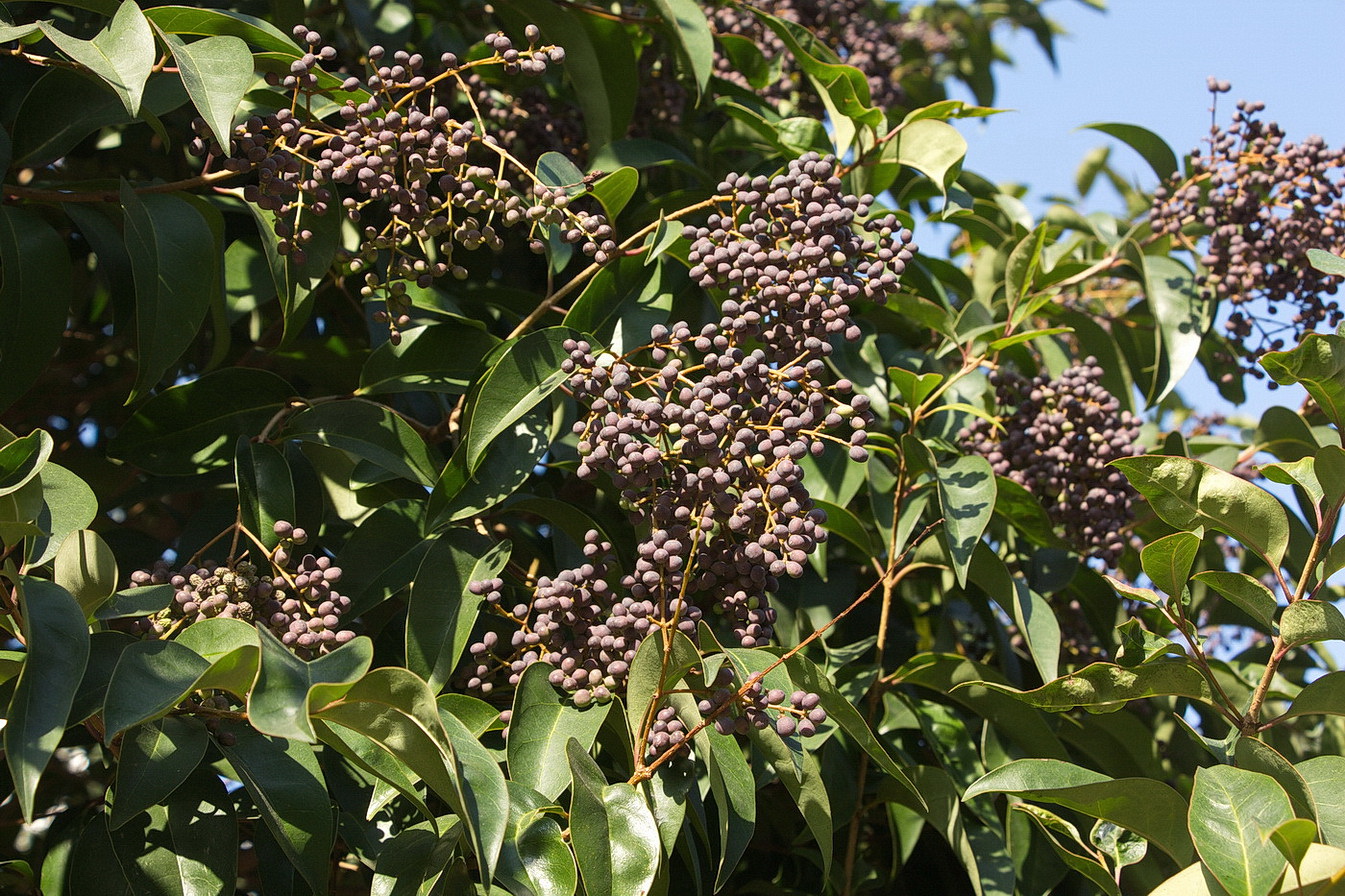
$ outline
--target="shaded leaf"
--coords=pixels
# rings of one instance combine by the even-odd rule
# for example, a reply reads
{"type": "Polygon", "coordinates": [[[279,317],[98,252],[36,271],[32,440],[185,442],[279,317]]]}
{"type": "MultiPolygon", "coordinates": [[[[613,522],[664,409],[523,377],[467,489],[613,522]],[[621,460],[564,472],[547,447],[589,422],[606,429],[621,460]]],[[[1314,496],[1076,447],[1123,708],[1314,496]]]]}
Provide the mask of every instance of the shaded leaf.
{"type": "Polygon", "coordinates": [[[506,346],[493,366],[478,382],[465,415],[463,446],[466,470],[475,472],[481,464],[490,443],[506,432],[530,410],[546,398],[567,377],[560,365],[569,355],[561,346],[564,341],[577,335],[567,328],[554,327],[526,334],[506,346]]]}
{"type": "Polygon", "coordinates": [[[6,326],[0,330],[0,408],[7,407],[30,387],[59,347],[69,309],[63,298],[72,294],[71,264],[64,239],[41,218],[25,209],[3,204],[0,208],[0,268],[4,273],[0,280],[0,310],[5,316],[6,326]]]}
{"type": "Polygon", "coordinates": [[[153,33],[143,13],[133,0],[124,0],[106,28],[90,40],[82,40],[64,33],[49,22],[40,23],[44,35],[68,56],[102,78],[117,93],[130,117],[138,116],[145,85],[156,60],[153,33]]]}
{"type": "Polygon", "coordinates": [[[937,481],[939,498],[945,522],[948,546],[959,585],[965,585],[968,567],[976,547],[993,513],[996,493],[996,479],[988,461],[978,455],[965,455],[949,461],[940,462],[937,467],[937,481]]]}
{"type": "Polygon", "coordinates": [[[1334,604],[1317,600],[1299,600],[1285,608],[1280,620],[1280,631],[1285,647],[1289,647],[1329,640],[1345,640],[1345,617],[1334,604]]]}
{"type": "Polygon", "coordinates": [[[313,743],[318,741],[309,718],[310,713],[339,698],[368,671],[373,659],[373,644],[367,637],[358,637],[335,650],[309,661],[302,660],[280,642],[270,630],[259,626],[260,644],[260,663],[255,683],[247,695],[248,720],[253,727],[266,734],[313,743]]]}
{"type": "Polygon", "coordinates": [[[75,596],[87,618],[115,592],[119,578],[117,563],[112,551],[97,533],[84,529],[73,533],[64,540],[54,559],[53,580],[75,596]]]}
{"type": "Polygon", "coordinates": [[[406,479],[428,486],[434,483],[439,474],[440,464],[432,458],[424,441],[405,420],[385,406],[361,399],[320,403],[296,415],[288,421],[284,433],[285,437],[337,448],[406,479]]]}
{"type": "Polygon", "coordinates": [[[230,149],[233,130],[233,119],[244,94],[255,80],[252,55],[243,39],[227,35],[213,36],[188,44],[171,34],[165,33],[164,38],[174,57],[186,89],[200,115],[209,126],[220,146],[230,149]]]}
{"type": "Polygon", "coordinates": [[[114,829],[125,823],[135,815],[165,801],[168,796],[198,765],[206,753],[209,737],[203,722],[181,717],[166,717],[132,729],[123,739],[117,765],[116,795],[108,825],[114,829]]]}
{"type": "Polygon", "coordinates": [[[1253,577],[1244,573],[1215,570],[1200,572],[1192,579],[1207,585],[1241,609],[1263,626],[1264,631],[1269,632],[1273,625],[1278,606],[1275,596],[1265,585],[1253,577]]]}
{"type": "Polygon", "coordinates": [[[983,681],[974,684],[1011,695],[1032,706],[1054,712],[1077,708],[1083,708],[1093,712],[1113,712],[1132,700],[1159,695],[1185,696],[1214,706],[1215,701],[1208,683],[1189,659],[1161,659],[1130,669],[1106,663],[1094,663],[1081,670],[1058,678],[1034,690],[1022,691],[1007,685],[983,681]]]}

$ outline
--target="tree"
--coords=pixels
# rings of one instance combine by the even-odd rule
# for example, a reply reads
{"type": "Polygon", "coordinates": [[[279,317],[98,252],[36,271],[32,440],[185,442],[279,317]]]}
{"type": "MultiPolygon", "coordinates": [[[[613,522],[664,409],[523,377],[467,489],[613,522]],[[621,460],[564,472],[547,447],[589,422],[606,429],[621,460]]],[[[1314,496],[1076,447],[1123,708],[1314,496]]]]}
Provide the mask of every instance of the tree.
{"type": "Polygon", "coordinates": [[[758,893],[1327,893],[1345,867],[1343,688],[1325,642],[1345,638],[1333,577],[1345,564],[1336,524],[1345,498],[1345,337],[1332,296],[1344,273],[1340,151],[1283,134],[1246,103],[1185,160],[1138,125],[1095,126],[1143,154],[1156,180],[1129,185],[1095,155],[1079,177],[1116,182],[1128,209],[1087,215],[1061,203],[1039,218],[966,166],[956,120],[992,114],[996,28],[1028,28],[1049,54],[1054,28],[1036,3],[564,3],[157,6],[91,0],[20,5],[0,28],[3,73],[0,334],[0,621],[10,638],[0,657],[8,891],[23,893],[758,893]],[[1305,385],[1312,401],[1242,428],[1194,413],[1174,387],[1199,368],[1233,401],[1249,376],[1305,385]],[[931,219],[956,229],[947,252],[916,249],[931,219]],[[981,105],[946,98],[957,78],[981,105]]]}

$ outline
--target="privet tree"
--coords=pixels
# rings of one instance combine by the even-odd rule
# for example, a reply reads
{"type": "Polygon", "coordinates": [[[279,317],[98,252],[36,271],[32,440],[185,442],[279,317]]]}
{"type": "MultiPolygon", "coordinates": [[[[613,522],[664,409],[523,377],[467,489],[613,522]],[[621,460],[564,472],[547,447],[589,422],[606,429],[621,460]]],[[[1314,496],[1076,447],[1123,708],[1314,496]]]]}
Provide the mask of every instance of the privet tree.
{"type": "Polygon", "coordinates": [[[1049,54],[1055,28],[1034,2],[557,3],[156,6],[90,0],[10,5],[0,26],[0,309],[0,602],[6,892],[47,894],[404,893],[624,896],[641,893],[1326,894],[1345,872],[1345,681],[1325,644],[1345,637],[1334,581],[1345,560],[1336,525],[1345,499],[1345,339],[1333,295],[1345,271],[1341,152],[1268,123],[1259,104],[1216,105],[1215,129],[1185,160],[1136,124],[1092,126],[1140,151],[1155,177],[1130,185],[1094,153],[1078,172],[1081,195],[1101,176],[1120,190],[1124,211],[1086,215],[1064,202],[1035,218],[1018,196],[977,176],[953,121],[991,114],[998,28],[1029,28],[1049,54]],[[1238,402],[1248,377],[1307,387],[1308,403],[1232,423],[1193,411],[1175,388],[1189,374],[1238,402]],[[946,98],[959,79],[981,106],[946,98]]]}

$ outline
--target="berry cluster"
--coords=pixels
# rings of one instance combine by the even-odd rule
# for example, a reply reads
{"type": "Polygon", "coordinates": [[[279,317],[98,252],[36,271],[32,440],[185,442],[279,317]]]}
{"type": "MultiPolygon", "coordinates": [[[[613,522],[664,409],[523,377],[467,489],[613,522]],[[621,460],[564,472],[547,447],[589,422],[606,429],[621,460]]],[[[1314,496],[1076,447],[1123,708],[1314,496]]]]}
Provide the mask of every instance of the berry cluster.
{"type": "MultiPolygon", "coordinates": [[[[895,4],[865,0],[781,0],[768,6],[769,13],[807,28],[825,45],[834,49],[844,62],[863,72],[869,84],[872,102],[881,109],[902,105],[906,97],[899,83],[904,76],[928,72],[933,61],[953,48],[949,35],[929,21],[910,19],[895,4]]],[[[774,106],[784,101],[799,101],[806,111],[821,111],[820,102],[806,93],[800,96],[799,83],[802,79],[783,40],[757,18],[744,4],[728,3],[715,8],[710,19],[717,33],[736,35],[751,39],[768,61],[781,64],[780,76],[759,93],[774,106]]],[[[746,81],[726,55],[716,57],[716,75],[746,88],[746,81]]]]}
{"type": "MultiPolygon", "coordinates": [[[[1311,247],[1341,253],[1345,248],[1345,149],[1332,149],[1317,135],[1298,142],[1288,141],[1279,125],[1258,119],[1263,103],[1240,102],[1227,130],[1213,125],[1204,149],[1193,151],[1187,176],[1174,175],[1171,182],[1155,191],[1150,220],[1155,232],[1203,238],[1201,291],[1209,300],[1225,300],[1233,307],[1224,324],[1232,350],[1248,373],[1263,375],[1253,363],[1262,352],[1290,347],[1322,324],[1333,328],[1345,319],[1345,313],[1333,299],[1341,278],[1316,271],[1306,259],[1311,247]],[[1293,311],[1288,321],[1278,315],[1281,305],[1293,311]]],[[[1227,82],[1212,82],[1214,93],[1228,90],[1227,82]]]]}
{"type": "MultiPolygon", "coordinates": [[[[506,601],[503,579],[471,585],[514,630],[507,640],[491,632],[470,646],[462,684],[488,694],[498,678],[514,684],[525,667],[538,661],[554,667],[549,679],[581,706],[620,693],[639,644],[653,630],[679,631],[695,641],[702,619],[722,618],[736,645],[752,649],[770,643],[776,615],[769,598],[783,576],[800,577],[809,557],[826,538],[825,514],[815,506],[804,481],[802,459],[834,444],[865,461],[869,402],[845,379],[830,381],[826,363],[834,338],[856,339],[860,333],[850,314],[856,299],[885,300],[912,254],[911,236],[888,217],[861,223],[871,200],[845,194],[832,160],[809,154],[776,178],[732,176],[722,186],[723,200],[704,228],[691,228],[693,276],[708,288],[727,288],[720,321],[695,329],[686,321],[652,327],[649,343],[619,358],[580,339],[565,342],[570,390],[586,411],[577,424],[580,478],[613,485],[641,536],[631,569],[620,571],[610,543],[591,531],[584,541],[584,564],[535,581],[527,600],[506,601]]],[[[725,730],[772,724],[781,734],[810,734],[824,717],[814,697],[762,691],[759,681],[742,693],[729,689],[730,679],[713,684],[702,707],[725,730]]],[[[676,719],[659,717],[650,733],[650,749],[659,749],[683,731],[676,719]]]]}
{"type": "MultiPolygon", "coordinates": [[[[587,189],[588,183],[549,188],[510,153],[500,135],[487,129],[498,122],[468,103],[470,115],[456,116],[458,94],[473,95],[472,79],[481,68],[496,67],[508,74],[536,76],[565,59],[562,47],[538,45],[539,29],[527,26],[528,47],[519,49],[499,31],[484,38],[487,55],[465,61],[448,52],[439,59],[441,71],[431,74],[421,54],[389,53],[377,45],[367,50],[370,72],[365,78],[349,77],[335,90],[320,89],[315,67],[332,55],[316,33],[300,26],[294,33],[315,49],[295,62],[293,72],[278,84],[294,93],[293,100],[270,115],[255,114],[236,129],[226,168],[256,172],[257,182],[244,187],[244,198],[274,213],[279,252],[302,264],[313,235],[313,219],[337,207],[360,229],[360,245],[344,257],[352,273],[364,276],[363,296],[385,298],[387,310],[379,315],[394,331],[409,322],[408,282],[426,288],[442,276],[466,277],[468,271],[454,260],[455,250],[502,249],[504,228],[526,227],[534,251],[544,251],[546,235],[554,232],[602,264],[616,251],[611,228],[601,215],[570,207],[571,193],[587,189]],[[318,94],[349,97],[339,109],[339,125],[303,114],[318,94]]],[[[207,145],[202,135],[197,142],[201,152],[207,145]]]]}
{"type": "Polygon", "coordinates": [[[130,578],[132,586],[171,584],[175,590],[173,603],[158,613],[132,621],[131,632],[154,638],[169,637],[186,625],[209,618],[236,618],[245,622],[264,624],[287,646],[303,659],[311,659],[350,641],[356,633],[342,627],[342,616],[350,607],[350,599],[332,588],[341,578],[342,570],[332,564],[330,557],[305,554],[293,570],[286,569],[292,547],[306,542],[306,533],[281,520],[274,529],[283,539],[270,558],[271,575],[260,572],[255,564],[245,561],[221,565],[207,560],[198,565],[189,562],[175,571],[167,561],[159,560],[150,569],[134,571],[130,578]]]}
{"type": "Polygon", "coordinates": [[[1000,370],[990,377],[1002,415],[998,426],[980,418],[960,435],[965,445],[988,459],[996,475],[1007,477],[1025,487],[1041,502],[1051,520],[1076,547],[1113,566],[1126,546],[1121,531],[1132,519],[1132,490],[1122,474],[1107,464],[1112,460],[1141,453],[1135,443],[1140,423],[1098,382],[1103,372],[1092,357],[1052,379],[1045,372],[1030,380],[1014,371],[1000,370]]]}

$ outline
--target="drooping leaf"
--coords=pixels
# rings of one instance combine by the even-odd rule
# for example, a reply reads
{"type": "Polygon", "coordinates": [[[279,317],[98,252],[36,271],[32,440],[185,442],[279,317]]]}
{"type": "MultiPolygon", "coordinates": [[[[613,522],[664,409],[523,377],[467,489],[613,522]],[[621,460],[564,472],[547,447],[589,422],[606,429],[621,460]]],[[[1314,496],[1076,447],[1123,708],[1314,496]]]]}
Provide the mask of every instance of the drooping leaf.
{"type": "Polygon", "coordinates": [[[237,37],[258,48],[295,56],[301,55],[302,51],[289,36],[269,22],[243,13],[222,9],[167,5],[145,9],[145,16],[163,31],[170,34],[184,34],[203,37],[222,36],[237,37]]]}
{"type": "Polygon", "coordinates": [[[1195,360],[1212,319],[1213,305],[1201,295],[1193,273],[1182,263],[1167,255],[1147,255],[1143,256],[1146,297],[1155,321],[1156,354],[1160,360],[1148,400],[1150,405],[1159,403],[1173,390],[1195,360]]]}
{"type": "Polygon", "coordinates": [[[730,878],[753,836],[756,826],[756,803],[755,784],[750,768],[739,744],[732,737],[710,736],[710,751],[707,762],[719,829],[720,854],[714,889],[721,889],[730,878]]]}
{"type": "Polygon", "coordinates": [[[1048,759],[1021,759],[1009,763],[986,774],[970,786],[962,796],[964,801],[989,793],[1011,793],[1021,797],[1049,802],[1109,821],[1140,834],[1180,862],[1189,861],[1193,846],[1186,829],[1187,802],[1165,783],[1146,778],[1112,778],[1064,761],[1048,759]]]}
{"type": "Polygon", "coordinates": [[[1318,826],[1322,841],[1332,846],[1345,847],[1345,757],[1334,755],[1313,756],[1293,766],[1308,788],[1317,811],[1318,826]]]}
{"type": "Polygon", "coordinates": [[[239,516],[241,523],[271,550],[281,542],[274,529],[275,522],[282,520],[295,523],[297,514],[295,488],[289,464],[281,451],[272,445],[240,437],[235,450],[235,480],[238,488],[239,516]]]}
{"type": "Polygon", "coordinates": [[[490,540],[468,529],[449,529],[434,539],[420,563],[408,599],[406,633],[406,666],[425,680],[436,694],[444,688],[457,665],[476,620],[481,598],[468,590],[471,582],[494,578],[504,568],[511,547],[507,541],[493,546],[490,540]]]}
{"type": "Polygon", "coordinates": [[[1201,538],[1189,532],[1177,532],[1149,543],[1141,551],[1141,563],[1145,573],[1161,590],[1177,599],[1181,597],[1194,560],[1201,544],[1201,538]]]}
{"type": "Polygon", "coordinates": [[[551,419],[547,406],[533,408],[489,446],[481,463],[474,471],[468,469],[465,444],[460,444],[444,468],[430,495],[426,509],[427,528],[432,531],[452,523],[478,516],[495,507],[522,487],[544,459],[551,441],[551,419]]]}
{"type": "Polygon", "coordinates": [[[524,670],[515,693],[507,746],[508,764],[511,780],[535,790],[548,800],[558,797],[570,783],[571,770],[565,756],[565,744],[573,738],[585,752],[591,748],[611,707],[611,703],[593,703],[582,709],[574,706],[573,701],[558,692],[548,681],[549,665],[536,663],[524,670]]]}
{"type": "Polygon", "coordinates": [[[64,33],[49,22],[41,23],[43,34],[68,56],[102,78],[118,96],[130,116],[138,117],[145,85],[156,60],[154,36],[147,20],[134,0],[124,0],[106,28],[90,40],[83,40],[64,33]]]}
{"type": "MultiPolygon", "coordinates": [[[[129,401],[149,390],[168,371],[195,338],[210,304],[223,285],[219,260],[223,252],[214,229],[201,212],[201,206],[174,194],[138,194],[123,181],[120,198],[125,222],[126,245],[131,260],[136,288],[136,319],[137,377],[129,401]]],[[[124,6],[135,6],[130,0],[124,6]]]]}
{"type": "Polygon", "coordinates": [[[946,527],[948,548],[952,558],[954,571],[960,585],[965,585],[968,567],[975,549],[993,513],[996,493],[996,480],[989,462],[978,455],[965,455],[948,462],[940,463],[937,468],[938,493],[946,527]]]}
{"type": "Polygon", "coordinates": [[[576,741],[570,741],[565,748],[573,779],[570,816],[572,844],[587,896],[624,896],[649,892],[660,863],[659,832],[653,817],[637,790],[625,782],[608,785],[596,763],[576,741]]]}
{"type": "Polygon", "coordinates": [[[67,720],[89,656],[90,641],[83,611],[73,596],[55,583],[24,577],[18,590],[27,654],[7,710],[3,738],[5,757],[23,818],[32,820],[36,787],[66,728],[67,720]]]}
{"type": "Polygon", "coordinates": [[[233,735],[234,744],[221,744],[222,751],[260,812],[261,817],[290,861],[316,893],[326,893],[331,864],[330,857],[336,834],[335,818],[326,784],[312,747],[303,742],[264,735],[243,724],[231,724],[223,728],[233,735]]]}
{"type": "Polygon", "coordinates": [[[169,716],[134,728],[123,738],[118,762],[115,795],[109,826],[114,829],[125,823],[137,814],[165,801],[168,796],[197,766],[204,756],[210,739],[203,722],[189,718],[169,716]]]}
{"type": "Polygon", "coordinates": [[[1280,631],[1286,648],[1329,640],[1345,640],[1345,616],[1333,603],[1317,600],[1300,600],[1285,608],[1280,620],[1280,631]]]}
{"type": "Polygon", "coordinates": [[[454,319],[427,326],[403,330],[400,343],[386,342],[370,353],[360,373],[360,393],[367,394],[426,391],[460,394],[467,390],[483,360],[499,343],[499,339],[480,328],[454,319]]]}
{"type": "Polygon", "coordinates": [[[44,430],[39,429],[12,441],[0,448],[0,497],[16,492],[37,477],[51,455],[54,445],[51,435],[44,430]]]}
{"type": "Polygon", "coordinates": [[[560,825],[553,819],[536,811],[528,811],[513,825],[504,843],[496,873],[498,877],[512,893],[528,893],[534,896],[573,896],[578,884],[578,870],[571,850],[563,836],[560,825]]]}
{"type": "Polygon", "coordinates": [[[257,436],[270,418],[295,394],[293,387],[272,372],[254,368],[232,367],[208,373],[196,380],[169,388],[151,398],[120,428],[108,447],[109,455],[159,475],[192,475],[232,463],[237,438],[257,436]]]}
{"type": "Polygon", "coordinates": [[[1309,333],[1299,345],[1289,351],[1269,352],[1261,357],[1260,363],[1275,382],[1283,386],[1300,382],[1337,428],[1345,427],[1345,335],[1309,333]]]}
{"type": "Polygon", "coordinates": [[[428,486],[433,484],[438,476],[441,464],[432,458],[424,441],[405,420],[385,406],[361,398],[315,405],[289,419],[284,433],[286,437],[337,448],[406,479],[428,486]]]}
{"type": "Polygon", "coordinates": [[[254,81],[252,55],[243,39],[226,35],[212,36],[189,44],[166,32],[164,37],[175,59],[185,87],[195,106],[212,131],[219,145],[227,149],[231,146],[233,119],[244,94],[254,81]]]}
{"type": "Polygon", "coordinates": [[[1289,532],[1287,516],[1283,506],[1267,492],[1244,480],[1204,462],[1184,457],[1147,455],[1112,461],[1147,499],[1160,518],[1177,529],[1189,530],[1204,526],[1226,533],[1262,555],[1273,566],[1278,566],[1288,548],[1289,532]]]}
{"type": "Polygon", "coordinates": [[[902,127],[895,142],[898,163],[915,168],[931,179],[945,195],[952,182],[956,177],[967,151],[966,139],[954,128],[946,122],[930,119],[919,119],[902,127]]]}
{"type": "Polygon", "coordinates": [[[679,57],[691,75],[697,97],[704,90],[713,71],[715,51],[714,37],[704,9],[693,0],[654,0],[654,6],[660,15],[665,31],[671,36],[679,57]]]}
{"type": "Polygon", "coordinates": [[[6,325],[0,333],[0,408],[7,407],[28,389],[58,348],[68,313],[68,303],[57,298],[71,295],[71,264],[64,240],[41,217],[26,209],[3,204],[0,208],[0,268],[4,273],[0,280],[0,311],[5,315],[6,325]]]}
{"type": "Polygon", "coordinates": [[[84,529],[72,534],[64,540],[54,559],[53,580],[74,596],[88,617],[116,591],[119,579],[117,562],[112,551],[97,533],[84,529]]]}
{"type": "Polygon", "coordinates": [[[1176,155],[1161,137],[1145,128],[1131,124],[1112,122],[1096,122],[1080,127],[1099,131],[1120,140],[1132,148],[1146,161],[1157,176],[1160,182],[1165,180],[1179,169],[1176,155]]]}
{"type": "Polygon", "coordinates": [[[468,833],[485,879],[491,878],[503,844],[509,815],[510,798],[506,782],[497,760],[455,716],[440,712],[439,718],[452,748],[452,759],[461,794],[461,804],[455,807],[466,823],[468,833]]]}
{"type": "Polygon", "coordinates": [[[1293,817],[1288,797],[1273,779],[1265,775],[1225,765],[1197,769],[1191,795],[1189,818],[1191,835],[1200,858],[1231,896],[1266,896],[1285,868],[1285,859],[1268,839],[1273,830],[1293,817]]]}
{"type": "Polygon", "coordinates": [[[1274,616],[1277,610],[1277,602],[1273,593],[1257,579],[1244,573],[1216,570],[1209,570],[1197,574],[1192,580],[1206,584],[1245,612],[1264,627],[1265,631],[1269,632],[1274,623],[1274,616]]]}
{"type": "Polygon", "coordinates": [[[47,462],[39,474],[42,491],[42,506],[35,521],[43,533],[30,539],[28,545],[28,562],[30,566],[40,566],[53,559],[66,538],[71,534],[88,526],[98,513],[98,500],[93,491],[79,476],[58,464],[47,462]]]}

